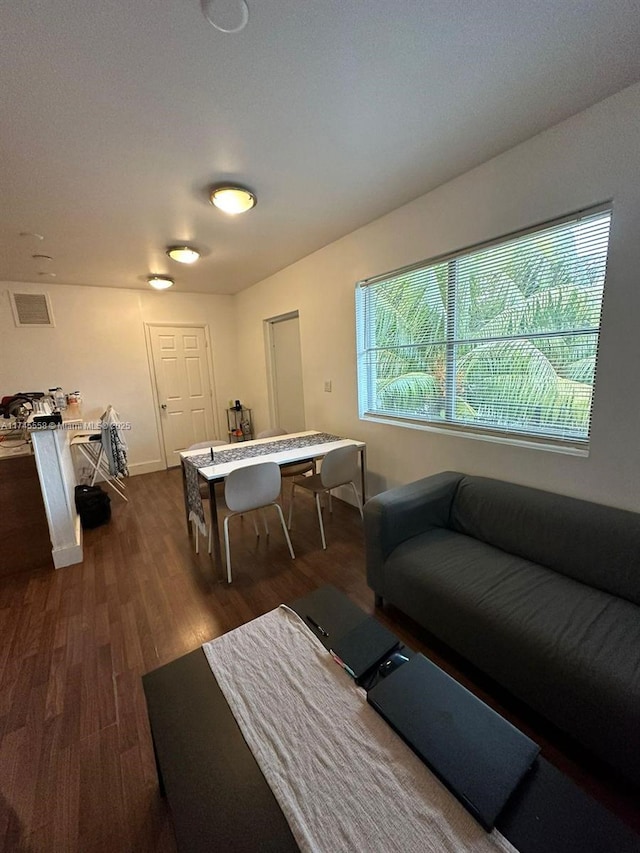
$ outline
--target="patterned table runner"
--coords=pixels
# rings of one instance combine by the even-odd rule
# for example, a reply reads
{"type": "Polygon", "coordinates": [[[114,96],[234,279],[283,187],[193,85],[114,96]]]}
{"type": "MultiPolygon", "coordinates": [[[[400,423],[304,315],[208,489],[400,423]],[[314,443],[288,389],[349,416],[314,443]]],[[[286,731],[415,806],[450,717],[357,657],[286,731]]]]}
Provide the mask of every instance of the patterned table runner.
{"type": "Polygon", "coordinates": [[[188,520],[197,524],[199,529],[203,536],[207,536],[207,529],[202,498],[200,493],[199,476],[196,466],[188,459],[186,458],[184,466],[186,480],[188,520]]]}
{"type": "Polygon", "coordinates": [[[197,468],[209,467],[213,464],[220,464],[252,458],[293,449],[308,447],[343,440],[338,436],[325,433],[317,433],[309,436],[289,437],[284,436],[280,439],[260,444],[253,444],[247,447],[240,443],[235,447],[223,450],[213,449],[214,460],[212,463],[210,451],[201,454],[187,457],[197,468]]]}

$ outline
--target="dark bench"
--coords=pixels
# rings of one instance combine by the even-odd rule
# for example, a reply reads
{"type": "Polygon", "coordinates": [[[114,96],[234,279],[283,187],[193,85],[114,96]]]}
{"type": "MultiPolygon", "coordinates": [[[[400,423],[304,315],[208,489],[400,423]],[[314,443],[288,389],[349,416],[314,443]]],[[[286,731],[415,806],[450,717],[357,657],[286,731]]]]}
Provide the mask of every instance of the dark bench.
{"type": "MultiPolygon", "coordinates": [[[[287,823],[245,741],[213,675],[201,648],[144,676],[143,680],[161,788],[168,798],[179,848],[183,853],[251,851],[286,853],[299,850],[287,823]]],[[[611,853],[637,853],[640,841],[630,830],[543,759],[538,759],[534,768],[500,816],[496,827],[523,853],[611,853]]],[[[303,617],[310,616],[327,630],[333,642],[366,618],[366,614],[333,587],[324,587],[291,605],[303,617]]]]}

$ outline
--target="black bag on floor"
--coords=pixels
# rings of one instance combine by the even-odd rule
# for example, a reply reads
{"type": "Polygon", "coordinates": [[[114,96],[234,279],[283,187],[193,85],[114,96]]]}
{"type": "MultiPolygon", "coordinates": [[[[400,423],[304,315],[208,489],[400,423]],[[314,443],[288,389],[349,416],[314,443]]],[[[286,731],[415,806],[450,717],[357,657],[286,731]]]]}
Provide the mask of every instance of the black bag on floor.
{"type": "Polygon", "coordinates": [[[91,529],[106,523],[110,520],[111,516],[110,498],[103,490],[100,486],[79,485],[75,487],[75,503],[81,522],[83,529],[91,529]]]}

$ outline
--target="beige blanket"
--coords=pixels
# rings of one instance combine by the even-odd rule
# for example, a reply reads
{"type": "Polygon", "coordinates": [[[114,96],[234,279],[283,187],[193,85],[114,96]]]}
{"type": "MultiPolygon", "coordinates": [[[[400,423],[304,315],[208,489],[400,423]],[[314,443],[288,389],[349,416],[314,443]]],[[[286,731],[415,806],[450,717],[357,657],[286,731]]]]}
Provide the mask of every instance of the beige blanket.
{"type": "Polygon", "coordinates": [[[203,646],[207,659],[246,740],[276,798],[302,851],[325,852],[414,853],[515,853],[511,844],[495,830],[488,835],[368,704],[363,690],[338,666],[300,618],[283,606],[203,646]]]}

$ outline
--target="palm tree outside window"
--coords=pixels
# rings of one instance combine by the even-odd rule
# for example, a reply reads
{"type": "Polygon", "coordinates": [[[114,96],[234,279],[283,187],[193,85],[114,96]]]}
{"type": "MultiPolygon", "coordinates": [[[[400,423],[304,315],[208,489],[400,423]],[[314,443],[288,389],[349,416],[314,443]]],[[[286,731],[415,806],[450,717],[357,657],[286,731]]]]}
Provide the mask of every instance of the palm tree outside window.
{"type": "Polygon", "coordinates": [[[358,283],[356,293],[359,404],[361,417],[419,426],[454,429],[485,436],[520,438],[570,448],[588,448],[611,215],[611,206],[601,206],[470,249],[358,283]]]}

